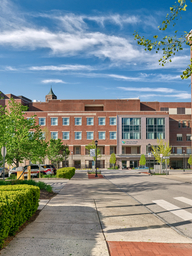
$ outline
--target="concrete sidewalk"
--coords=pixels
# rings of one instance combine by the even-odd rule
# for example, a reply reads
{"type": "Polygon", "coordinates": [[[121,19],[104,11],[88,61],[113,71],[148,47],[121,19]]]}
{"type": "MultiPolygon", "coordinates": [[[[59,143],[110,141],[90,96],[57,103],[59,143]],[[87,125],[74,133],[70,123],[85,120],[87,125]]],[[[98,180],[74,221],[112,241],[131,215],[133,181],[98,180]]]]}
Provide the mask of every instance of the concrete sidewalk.
{"type": "Polygon", "coordinates": [[[160,254],[154,254],[154,250],[147,254],[142,252],[142,245],[140,251],[135,250],[136,254],[130,254],[127,248],[127,254],[125,250],[121,251],[121,242],[132,242],[132,248],[135,242],[145,242],[168,243],[183,243],[183,246],[188,243],[192,243],[192,240],[181,236],[165,224],[143,206],[125,193],[120,190],[108,180],[104,179],[88,179],[85,171],[78,171],[72,179],[63,188],[57,196],[52,199],[43,209],[35,221],[27,226],[23,231],[16,236],[6,249],[2,250],[1,255],[12,256],[29,256],[44,255],[48,256],[57,255],[104,256],[109,256],[108,247],[109,245],[111,256],[117,255],[162,255],[160,254]],[[116,249],[113,248],[116,243],[116,249]]]}

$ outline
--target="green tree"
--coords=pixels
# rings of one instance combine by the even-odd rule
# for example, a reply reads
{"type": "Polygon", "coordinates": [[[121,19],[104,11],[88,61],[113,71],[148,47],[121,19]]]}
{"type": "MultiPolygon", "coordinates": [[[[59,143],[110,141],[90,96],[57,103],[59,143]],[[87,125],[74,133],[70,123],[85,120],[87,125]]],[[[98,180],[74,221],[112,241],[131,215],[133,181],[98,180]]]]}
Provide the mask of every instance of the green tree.
{"type": "Polygon", "coordinates": [[[28,107],[16,102],[14,99],[10,99],[5,114],[6,126],[4,136],[6,143],[7,152],[6,159],[7,163],[10,164],[14,163],[18,167],[21,162],[25,159],[30,159],[31,152],[38,150],[36,147],[37,140],[41,137],[41,130],[39,125],[37,125],[33,115],[29,120],[25,116],[25,111],[27,111],[28,107]]]}
{"type": "Polygon", "coordinates": [[[141,166],[145,166],[146,162],[146,159],[144,154],[142,154],[140,158],[140,161],[139,162],[141,166]]]}
{"type": "MultiPolygon", "coordinates": [[[[172,62],[171,58],[178,52],[182,50],[183,50],[183,45],[192,46],[192,30],[190,31],[185,31],[184,30],[183,35],[178,35],[178,30],[174,30],[174,35],[172,36],[165,34],[164,36],[163,34],[170,24],[172,24],[174,28],[176,25],[176,19],[177,21],[180,16],[181,19],[181,14],[187,10],[187,3],[186,5],[187,0],[177,0],[174,5],[170,7],[170,13],[167,14],[165,20],[163,20],[162,24],[163,25],[158,27],[161,32],[159,33],[161,37],[160,40],[158,35],[153,35],[153,40],[147,39],[143,36],[142,38],[138,33],[139,32],[135,32],[135,39],[139,45],[140,45],[144,46],[146,51],[150,51],[155,50],[157,54],[160,50],[161,51],[163,52],[163,56],[159,59],[159,63],[163,66],[168,62],[172,62]]],[[[192,72],[192,60],[191,58],[190,63],[186,69],[181,76],[182,79],[186,79],[191,76],[192,72]]],[[[192,0],[188,0],[188,2],[192,2],[192,0]]]]}
{"type": "Polygon", "coordinates": [[[113,164],[113,169],[116,162],[116,158],[115,153],[112,153],[110,159],[110,163],[113,164]]]}
{"type": "MultiPolygon", "coordinates": [[[[151,146],[152,150],[152,154],[154,155],[156,161],[161,164],[165,162],[166,160],[160,157],[161,153],[163,157],[167,157],[170,156],[172,147],[170,146],[169,145],[169,141],[168,143],[164,142],[161,138],[161,140],[157,139],[157,142],[158,146],[151,146]]],[[[167,159],[167,163],[169,164],[169,159],[167,159]]]]}
{"type": "Polygon", "coordinates": [[[191,167],[192,163],[192,156],[191,154],[188,160],[188,163],[191,167]]]}
{"type": "Polygon", "coordinates": [[[66,153],[66,160],[70,152],[67,145],[63,145],[61,139],[51,139],[49,142],[48,150],[47,151],[47,155],[49,159],[54,165],[55,163],[58,169],[58,163],[65,160],[65,151],[66,153]]]}
{"type": "MultiPolygon", "coordinates": [[[[94,141],[90,142],[87,146],[84,147],[90,152],[90,149],[96,149],[96,146],[94,141]]],[[[97,158],[101,158],[101,153],[99,148],[97,147],[97,158]]],[[[96,156],[92,158],[94,159],[92,160],[96,161],[96,156]]]]}

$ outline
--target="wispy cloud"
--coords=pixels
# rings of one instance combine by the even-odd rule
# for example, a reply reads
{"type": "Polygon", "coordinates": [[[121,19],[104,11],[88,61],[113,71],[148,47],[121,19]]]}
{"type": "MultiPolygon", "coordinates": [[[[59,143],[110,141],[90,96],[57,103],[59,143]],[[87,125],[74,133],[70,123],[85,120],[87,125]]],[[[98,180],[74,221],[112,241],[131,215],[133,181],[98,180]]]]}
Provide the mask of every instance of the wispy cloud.
{"type": "Polygon", "coordinates": [[[133,87],[117,87],[117,88],[125,91],[129,91],[144,92],[151,92],[153,89],[153,92],[170,93],[172,93],[177,91],[177,90],[169,88],[157,88],[143,87],[139,88],[133,87]]]}
{"type": "Polygon", "coordinates": [[[42,83],[46,83],[44,84],[51,83],[67,83],[62,80],[58,79],[48,79],[46,80],[42,80],[42,83]]]}
{"type": "Polygon", "coordinates": [[[169,94],[162,94],[164,95],[158,94],[144,94],[139,96],[139,98],[155,98],[164,97],[168,98],[172,97],[170,98],[175,98],[176,100],[179,99],[191,99],[191,94],[186,92],[182,92],[184,93],[169,94]]]}
{"type": "Polygon", "coordinates": [[[88,65],[87,66],[85,65],[59,65],[57,66],[51,65],[49,66],[35,66],[29,67],[29,70],[38,71],[75,71],[84,70],[91,71],[97,69],[93,67],[88,65]]]}
{"type": "Polygon", "coordinates": [[[17,69],[10,66],[6,66],[5,69],[5,70],[10,71],[17,71],[17,69]]]}

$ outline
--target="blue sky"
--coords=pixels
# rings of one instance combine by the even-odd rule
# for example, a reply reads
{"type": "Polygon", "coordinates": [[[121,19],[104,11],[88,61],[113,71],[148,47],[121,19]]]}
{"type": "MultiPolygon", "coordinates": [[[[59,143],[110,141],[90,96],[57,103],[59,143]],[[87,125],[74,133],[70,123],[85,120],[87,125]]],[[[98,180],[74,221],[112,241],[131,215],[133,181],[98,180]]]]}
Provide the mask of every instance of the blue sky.
{"type": "Polygon", "coordinates": [[[191,19],[192,3],[188,2],[189,6],[182,19],[178,20],[176,28],[170,27],[166,32],[159,33],[158,27],[175,1],[169,0],[165,1],[121,0],[99,0],[95,1],[85,0],[72,0],[68,1],[58,0],[54,1],[50,0],[1,0],[0,21],[0,90],[4,93],[11,93],[17,95],[22,95],[34,100],[44,101],[45,95],[49,92],[51,85],[58,99],[107,99],[138,98],[142,101],[191,101],[190,79],[181,81],[180,75],[190,62],[190,51],[187,47],[172,59],[172,63],[162,67],[157,63],[161,55],[154,52],[145,52],[143,47],[137,45],[133,35],[135,30],[149,39],[156,34],[160,35],[172,34],[175,29],[181,34],[192,29],[191,19]]]}

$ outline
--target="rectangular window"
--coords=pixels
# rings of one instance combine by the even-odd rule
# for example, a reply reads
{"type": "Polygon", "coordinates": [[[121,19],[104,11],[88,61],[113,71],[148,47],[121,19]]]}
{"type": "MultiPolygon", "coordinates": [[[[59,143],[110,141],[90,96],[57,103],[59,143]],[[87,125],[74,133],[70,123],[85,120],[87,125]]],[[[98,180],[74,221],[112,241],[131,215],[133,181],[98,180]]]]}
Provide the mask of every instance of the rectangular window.
{"type": "Polygon", "coordinates": [[[169,108],[160,108],[160,111],[169,111],[169,108]]]}
{"type": "Polygon", "coordinates": [[[79,126],[82,125],[82,118],[75,118],[75,125],[79,126]]]}
{"type": "Polygon", "coordinates": [[[81,140],[82,138],[82,132],[75,132],[75,140],[81,140]]]}
{"type": "Polygon", "coordinates": [[[105,140],[105,132],[99,132],[99,139],[101,140],[105,140]]]}
{"type": "Polygon", "coordinates": [[[188,128],[190,128],[190,121],[188,121],[188,128]]]}
{"type": "Polygon", "coordinates": [[[94,125],[94,118],[87,118],[87,125],[94,125]]]}
{"type": "Polygon", "coordinates": [[[157,139],[163,139],[163,132],[157,132],[157,139]]]}
{"type": "Polygon", "coordinates": [[[191,148],[187,148],[187,154],[191,154],[191,148]]]}
{"type": "Polygon", "coordinates": [[[110,132],[110,139],[112,140],[116,140],[116,132],[110,132]]]}
{"type": "Polygon", "coordinates": [[[63,140],[69,140],[69,132],[63,132],[63,140]]]}
{"type": "Polygon", "coordinates": [[[181,124],[179,120],[178,123],[178,128],[181,128],[181,124]]]}
{"type": "Polygon", "coordinates": [[[46,138],[45,132],[41,132],[41,134],[40,139],[41,139],[45,140],[46,138]]]}
{"type": "Polygon", "coordinates": [[[186,141],[191,141],[191,134],[186,134],[186,141]]]}
{"type": "Polygon", "coordinates": [[[116,125],[116,118],[112,118],[114,117],[110,118],[110,125],[116,125]]]}
{"type": "Polygon", "coordinates": [[[177,154],[182,154],[182,148],[181,147],[177,147],[177,154]]]}
{"type": "Polygon", "coordinates": [[[81,148],[82,147],[79,146],[75,147],[75,154],[81,154],[81,148]]]}
{"type": "Polygon", "coordinates": [[[122,139],[141,139],[141,118],[122,118],[122,139]]]}
{"type": "Polygon", "coordinates": [[[185,108],[177,108],[177,114],[185,114],[185,108]]]}
{"type": "Polygon", "coordinates": [[[98,118],[98,121],[99,125],[105,125],[105,118],[98,118]]]}
{"type": "Polygon", "coordinates": [[[122,147],[122,154],[125,154],[125,147],[122,147]]]}
{"type": "Polygon", "coordinates": [[[117,153],[115,151],[115,147],[114,146],[110,146],[110,155],[113,153],[117,153]]]}
{"type": "Polygon", "coordinates": [[[58,132],[51,132],[51,138],[54,139],[58,139],[58,132]]]}
{"type": "Polygon", "coordinates": [[[182,134],[177,134],[177,141],[182,141],[182,134]]]}
{"type": "Polygon", "coordinates": [[[63,126],[69,126],[69,118],[68,117],[66,118],[62,118],[63,122],[63,126]]]}
{"type": "Polygon", "coordinates": [[[58,118],[51,118],[51,126],[57,126],[58,124],[58,118]]]}
{"type": "Polygon", "coordinates": [[[45,126],[46,124],[46,118],[39,118],[39,125],[41,126],[45,126]]]}
{"type": "Polygon", "coordinates": [[[187,127],[187,125],[186,121],[183,121],[182,127],[185,128],[187,127]]]}
{"type": "Polygon", "coordinates": [[[146,138],[149,139],[165,139],[165,118],[146,118],[146,138]]]}
{"type": "Polygon", "coordinates": [[[87,140],[93,140],[93,132],[87,132],[87,140]]]}

